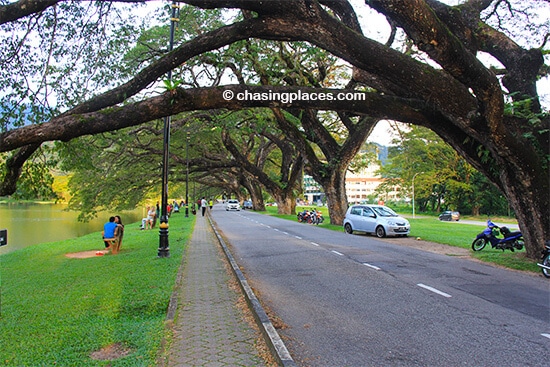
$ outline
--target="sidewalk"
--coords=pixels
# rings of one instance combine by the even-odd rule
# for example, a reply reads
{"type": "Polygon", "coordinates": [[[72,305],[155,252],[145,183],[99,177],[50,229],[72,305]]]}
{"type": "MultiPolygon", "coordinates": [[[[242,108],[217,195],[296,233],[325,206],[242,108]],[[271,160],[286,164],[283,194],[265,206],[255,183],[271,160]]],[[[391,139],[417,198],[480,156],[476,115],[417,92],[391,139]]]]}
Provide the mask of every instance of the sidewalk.
{"type": "Polygon", "coordinates": [[[167,357],[169,367],[182,366],[265,366],[265,361],[260,357],[255,345],[256,339],[261,337],[260,333],[252,328],[244,319],[243,312],[236,306],[240,295],[240,287],[230,287],[229,283],[233,275],[226,269],[226,259],[221,251],[207,218],[197,215],[194,232],[184,255],[184,268],[177,296],[177,309],[173,327],[174,335],[167,357]]]}

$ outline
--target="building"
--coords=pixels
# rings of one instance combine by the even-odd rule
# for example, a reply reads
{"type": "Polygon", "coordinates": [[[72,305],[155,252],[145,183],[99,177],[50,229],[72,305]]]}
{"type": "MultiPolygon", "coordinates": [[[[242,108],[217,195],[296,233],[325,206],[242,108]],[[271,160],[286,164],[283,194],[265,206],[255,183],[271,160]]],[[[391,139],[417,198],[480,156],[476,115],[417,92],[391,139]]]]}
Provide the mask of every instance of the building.
{"type": "MultiPolygon", "coordinates": [[[[397,188],[389,193],[386,193],[381,196],[376,191],[378,187],[384,180],[376,174],[379,168],[377,164],[371,164],[366,169],[356,172],[347,171],[346,176],[346,193],[348,204],[355,204],[366,203],[375,204],[380,202],[399,201],[399,189],[397,188]]],[[[304,175],[304,198],[306,202],[301,204],[307,205],[316,204],[325,201],[325,195],[320,185],[310,175],[304,175]]]]}

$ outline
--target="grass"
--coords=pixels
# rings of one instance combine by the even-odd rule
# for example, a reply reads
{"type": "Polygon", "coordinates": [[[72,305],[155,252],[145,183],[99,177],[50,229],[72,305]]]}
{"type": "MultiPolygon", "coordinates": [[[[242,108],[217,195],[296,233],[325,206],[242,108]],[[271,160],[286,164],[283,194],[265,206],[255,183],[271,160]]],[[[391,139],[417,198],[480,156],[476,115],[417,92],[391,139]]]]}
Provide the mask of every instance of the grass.
{"type": "MultiPolygon", "coordinates": [[[[422,216],[414,219],[408,218],[411,225],[411,237],[419,237],[423,240],[462,248],[471,249],[471,244],[478,233],[482,232],[485,227],[477,225],[446,222],[439,221],[436,216],[422,216]]],[[[508,250],[505,251],[493,249],[489,246],[477,252],[471,251],[471,256],[482,261],[511,269],[531,272],[540,273],[540,269],[532,259],[526,257],[525,250],[512,252],[508,250]]],[[[276,207],[266,207],[266,211],[261,213],[277,217],[284,219],[296,221],[296,215],[278,215],[276,207]]],[[[327,209],[322,209],[325,215],[325,222],[318,226],[325,228],[338,231],[343,231],[343,227],[338,225],[331,225],[326,215],[327,209]]],[[[493,218],[494,222],[502,224],[513,222],[511,220],[503,218],[493,218]]],[[[466,219],[486,221],[485,217],[481,218],[469,217],[466,219]]]]}
{"type": "Polygon", "coordinates": [[[157,259],[159,229],[140,231],[137,223],[126,226],[121,252],[117,255],[97,256],[85,259],[67,258],[66,253],[101,249],[103,245],[99,232],[78,238],[52,243],[33,246],[0,256],[1,283],[0,330],[2,345],[0,349],[0,366],[148,366],[155,365],[161,349],[161,342],[166,333],[165,322],[167,308],[185,245],[194,227],[194,216],[185,219],[183,215],[174,215],[170,221],[170,258],[157,259]],[[113,345],[121,346],[129,351],[128,355],[115,360],[95,360],[90,357],[91,353],[113,345]]]}

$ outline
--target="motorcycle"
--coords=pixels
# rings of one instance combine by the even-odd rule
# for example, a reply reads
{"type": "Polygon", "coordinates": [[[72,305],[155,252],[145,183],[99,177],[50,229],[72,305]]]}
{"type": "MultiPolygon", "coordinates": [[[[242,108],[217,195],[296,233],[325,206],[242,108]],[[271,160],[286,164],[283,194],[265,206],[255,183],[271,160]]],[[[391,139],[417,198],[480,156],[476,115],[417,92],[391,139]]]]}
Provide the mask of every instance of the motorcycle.
{"type": "Polygon", "coordinates": [[[297,218],[298,222],[302,222],[311,223],[311,215],[309,211],[305,210],[301,212],[300,211],[297,215],[297,218]]]}
{"type": "Polygon", "coordinates": [[[524,241],[520,231],[511,232],[506,226],[499,227],[489,220],[487,222],[487,227],[484,231],[477,235],[471,246],[474,251],[481,251],[489,242],[492,248],[502,249],[502,251],[508,249],[513,252],[515,249],[519,250],[523,249],[524,241]],[[498,234],[502,234],[505,238],[499,238],[498,234]]]}
{"type": "Polygon", "coordinates": [[[545,242],[545,250],[542,251],[542,254],[541,263],[537,263],[538,266],[540,266],[543,274],[546,278],[550,278],[550,240],[545,242]]]}
{"type": "Polygon", "coordinates": [[[313,209],[311,211],[305,210],[297,214],[297,218],[298,222],[304,222],[310,224],[314,224],[318,225],[324,221],[321,211],[313,209]]]}
{"type": "Polygon", "coordinates": [[[314,210],[316,209],[312,210],[310,214],[311,214],[312,222],[310,223],[317,225],[318,225],[324,221],[324,219],[320,210],[314,210]]]}

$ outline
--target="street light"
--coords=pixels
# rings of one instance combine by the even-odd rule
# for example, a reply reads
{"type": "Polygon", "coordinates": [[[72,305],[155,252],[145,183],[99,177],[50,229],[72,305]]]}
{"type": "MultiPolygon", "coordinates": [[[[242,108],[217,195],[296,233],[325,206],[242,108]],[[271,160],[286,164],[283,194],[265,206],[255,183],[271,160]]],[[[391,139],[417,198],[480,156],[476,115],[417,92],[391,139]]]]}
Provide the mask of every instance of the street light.
{"type": "Polygon", "coordinates": [[[189,199],[188,195],[189,175],[189,157],[188,153],[190,136],[190,132],[188,131],[187,130],[186,147],[186,183],[185,196],[186,194],[185,201],[185,217],[189,217],[189,204],[188,206],[189,199]]]}
{"type": "MultiPolygon", "coordinates": [[[[159,229],[159,238],[158,257],[163,258],[170,257],[169,246],[168,227],[169,229],[167,212],[168,200],[168,171],[170,132],[170,128],[171,116],[164,117],[163,142],[163,155],[162,176],[161,209],[161,213],[159,229]]],[[[179,7],[174,0],[172,6],[170,33],[169,51],[173,50],[175,28],[175,24],[180,20],[177,17],[179,7]]],[[[167,78],[170,82],[172,79],[172,72],[170,69],[167,74],[167,78]]]]}
{"type": "Polygon", "coordinates": [[[415,218],[415,194],[414,181],[417,175],[425,173],[423,172],[419,172],[415,174],[414,175],[412,181],[412,210],[413,218],[415,218]]]}

